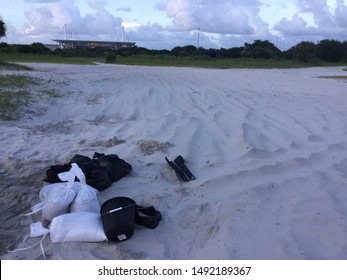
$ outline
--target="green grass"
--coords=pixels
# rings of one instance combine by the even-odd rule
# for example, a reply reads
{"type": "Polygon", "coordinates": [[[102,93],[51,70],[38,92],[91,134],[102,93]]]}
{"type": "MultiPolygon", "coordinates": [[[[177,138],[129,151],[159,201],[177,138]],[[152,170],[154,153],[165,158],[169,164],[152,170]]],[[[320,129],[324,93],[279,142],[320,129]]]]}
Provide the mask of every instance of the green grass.
{"type": "Polygon", "coordinates": [[[59,94],[56,90],[52,89],[38,88],[43,85],[52,81],[45,81],[41,78],[37,78],[21,75],[13,74],[15,75],[0,75],[0,120],[7,121],[17,120],[21,118],[23,114],[22,109],[28,105],[36,99],[33,93],[35,91],[40,95],[46,96],[50,98],[55,98],[59,96],[59,94]]]}
{"type": "MultiPolygon", "coordinates": [[[[315,62],[305,63],[295,62],[290,60],[278,59],[280,60],[272,59],[267,60],[263,59],[242,58],[234,59],[223,58],[223,59],[204,57],[178,57],[166,55],[134,55],[126,57],[118,56],[114,64],[130,65],[153,66],[186,67],[213,68],[219,69],[240,68],[254,68],[259,69],[282,68],[297,68],[323,66],[335,66],[346,65],[346,63],[329,63],[317,61],[315,62]]],[[[16,54],[10,54],[0,53],[0,60],[10,63],[16,62],[25,63],[30,63],[34,62],[39,63],[54,63],[71,64],[92,65],[96,63],[106,63],[106,57],[100,57],[96,58],[90,57],[74,57],[70,58],[51,55],[16,54]]]]}
{"type": "MultiPolygon", "coordinates": [[[[132,56],[128,57],[118,57],[115,63],[118,64],[133,65],[156,66],[186,67],[213,68],[219,69],[238,68],[268,68],[279,67],[285,62],[278,61],[274,61],[243,59],[211,59],[197,58],[185,57],[145,56],[132,56]]],[[[285,63],[286,67],[289,67],[288,63],[285,63]]]]}
{"type": "Polygon", "coordinates": [[[346,80],[347,82],[347,76],[341,76],[335,75],[337,76],[320,76],[320,78],[331,79],[346,80]]]}
{"type": "Polygon", "coordinates": [[[228,59],[226,58],[220,59],[185,57],[162,56],[136,55],[138,56],[122,57],[117,57],[116,64],[132,65],[155,66],[189,67],[211,68],[220,69],[228,69],[232,68],[243,69],[252,69],[250,68],[259,69],[286,68],[301,68],[305,67],[328,66],[336,66],[341,64],[319,62],[303,63],[280,59],[279,60],[273,59],[265,60],[267,59],[256,59],[246,58],[228,59]]]}
{"type": "Polygon", "coordinates": [[[24,106],[28,105],[28,104],[30,100],[30,91],[24,90],[11,91],[7,90],[0,90],[0,119],[6,121],[10,121],[19,119],[21,116],[19,109],[24,106]]]}
{"type": "Polygon", "coordinates": [[[21,115],[19,110],[24,106],[28,105],[31,99],[31,94],[29,89],[24,89],[30,85],[38,85],[39,80],[22,75],[7,75],[3,76],[0,76],[0,119],[9,121],[19,119],[21,115]]]}
{"type": "Polygon", "coordinates": [[[29,85],[39,85],[42,83],[43,79],[39,78],[35,78],[24,75],[19,75],[16,74],[12,75],[8,75],[0,76],[0,88],[9,88],[14,89],[12,88],[17,88],[21,89],[28,86],[29,85]]]}
{"type": "Polygon", "coordinates": [[[96,63],[94,62],[105,62],[105,58],[79,57],[61,57],[53,55],[45,55],[23,54],[10,54],[0,53],[0,61],[2,61],[8,63],[52,63],[69,64],[92,65],[96,63]]]}
{"type": "Polygon", "coordinates": [[[14,63],[7,62],[4,62],[0,60],[0,71],[1,69],[6,70],[33,70],[31,69],[33,68],[29,67],[23,65],[19,65],[14,63]]]}

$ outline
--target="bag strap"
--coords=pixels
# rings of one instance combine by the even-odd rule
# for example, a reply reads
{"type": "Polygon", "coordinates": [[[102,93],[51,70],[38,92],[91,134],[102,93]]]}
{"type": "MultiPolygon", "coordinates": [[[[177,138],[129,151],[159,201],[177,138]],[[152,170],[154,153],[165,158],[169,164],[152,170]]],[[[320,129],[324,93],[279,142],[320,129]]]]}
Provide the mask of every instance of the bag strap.
{"type": "Polygon", "coordinates": [[[8,250],[9,253],[12,253],[20,251],[24,251],[32,248],[40,244],[41,251],[44,258],[46,261],[46,257],[45,252],[43,246],[43,242],[46,237],[50,232],[49,229],[47,229],[43,227],[41,222],[36,222],[38,223],[32,223],[30,226],[31,233],[24,238],[23,242],[25,242],[28,237],[37,237],[42,236],[42,238],[36,243],[28,247],[16,249],[14,250],[8,250]]]}

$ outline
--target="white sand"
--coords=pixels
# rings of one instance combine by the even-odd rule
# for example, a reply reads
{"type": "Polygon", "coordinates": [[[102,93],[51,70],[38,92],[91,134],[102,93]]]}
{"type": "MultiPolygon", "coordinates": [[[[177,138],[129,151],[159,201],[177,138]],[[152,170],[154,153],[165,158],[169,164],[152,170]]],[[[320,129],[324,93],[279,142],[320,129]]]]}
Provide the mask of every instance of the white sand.
{"type": "MultiPolygon", "coordinates": [[[[154,230],[136,226],[134,237],[122,243],[74,243],[52,244],[48,237],[43,244],[48,259],[347,259],[347,83],[341,80],[319,78],[319,76],[346,75],[342,67],[281,70],[221,70],[186,68],[138,67],[107,65],[90,66],[34,64],[35,71],[26,74],[53,80],[46,86],[58,89],[64,96],[51,104],[43,101],[31,106],[37,111],[46,111],[40,114],[29,113],[20,121],[0,123],[0,177],[3,181],[1,186],[2,238],[9,244],[1,250],[13,249],[13,240],[18,243],[29,233],[29,224],[40,219],[39,215],[29,218],[17,216],[30,211],[30,207],[39,201],[38,195],[46,167],[52,164],[66,163],[76,152],[91,157],[95,151],[117,154],[132,165],[133,172],[98,195],[100,203],[117,196],[128,196],[141,205],[153,205],[164,215],[160,225],[154,230]],[[165,161],[165,156],[172,160],[180,154],[197,179],[188,183],[180,182],[165,161]],[[150,146],[152,140],[158,142],[157,150],[140,150],[150,146]],[[106,142],[115,137],[126,142],[117,145],[106,142]]],[[[1,259],[43,259],[40,246],[32,249],[3,255],[1,259]]],[[[37,242],[40,238],[33,238],[15,246],[22,248],[37,242]]]]}

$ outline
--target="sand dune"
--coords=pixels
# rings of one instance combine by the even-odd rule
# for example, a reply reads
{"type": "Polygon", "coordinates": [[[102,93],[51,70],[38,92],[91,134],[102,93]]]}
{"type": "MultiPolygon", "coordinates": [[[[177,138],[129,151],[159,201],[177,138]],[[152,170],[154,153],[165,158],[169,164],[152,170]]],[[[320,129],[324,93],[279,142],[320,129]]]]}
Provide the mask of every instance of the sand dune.
{"type": "MultiPolygon", "coordinates": [[[[43,114],[13,122],[1,122],[0,149],[2,155],[0,162],[2,184],[1,191],[4,246],[2,254],[15,245],[20,249],[38,241],[37,237],[20,243],[29,230],[29,224],[40,219],[39,215],[25,218],[18,215],[30,211],[30,207],[39,201],[38,193],[42,186],[45,168],[52,164],[65,163],[77,152],[91,157],[95,151],[117,154],[133,166],[133,172],[99,194],[100,204],[115,196],[129,196],[141,205],[154,205],[164,216],[158,228],[152,230],[137,226],[133,238],[121,243],[74,243],[52,244],[49,238],[44,239],[44,248],[48,259],[347,259],[347,83],[341,80],[319,78],[321,76],[344,75],[343,67],[278,70],[230,70],[102,65],[90,66],[34,64],[35,71],[28,74],[56,81],[52,84],[63,95],[52,104],[38,103],[45,110],[43,114]],[[197,179],[188,183],[180,182],[163,158],[173,159],[180,154],[197,179]]],[[[32,249],[3,255],[1,259],[42,259],[42,252],[38,246],[32,249]]]]}

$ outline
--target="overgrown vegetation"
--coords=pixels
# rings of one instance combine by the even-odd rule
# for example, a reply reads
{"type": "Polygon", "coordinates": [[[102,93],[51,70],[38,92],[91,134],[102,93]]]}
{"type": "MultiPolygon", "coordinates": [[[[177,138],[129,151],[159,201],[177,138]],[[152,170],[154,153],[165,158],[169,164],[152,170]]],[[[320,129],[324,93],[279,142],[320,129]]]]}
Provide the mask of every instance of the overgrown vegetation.
{"type": "Polygon", "coordinates": [[[1,69],[6,70],[32,70],[32,68],[24,65],[21,65],[13,63],[6,62],[0,61],[0,71],[1,69]]]}
{"type": "Polygon", "coordinates": [[[286,51],[281,51],[272,43],[268,41],[257,40],[252,43],[245,43],[243,47],[236,47],[228,49],[223,48],[219,49],[211,49],[197,48],[194,46],[190,45],[182,47],[174,47],[171,51],[165,50],[150,50],[143,48],[128,48],[120,49],[116,54],[122,57],[139,56],[150,56],[163,59],[178,58],[188,58],[192,60],[208,60],[213,61],[223,59],[236,59],[240,60],[242,59],[282,61],[290,61],[294,63],[309,63],[313,64],[326,63],[347,63],[347,41],[341,42],[334,40],[323,40],[317,43],[309,42],[302,42],[286,51]]]}
{"type": "Polygon", "coordinates": [[[5,23],[0,16],[0,38],[5,36],[6,34],[7,28],[5,23]]]}
{"type": "Polygon", "coordinates": [[[46,96],[50,98],[54,98],[59,96],[58,92],[53,89],[40,88],[44,83],[49,83],[40,78],[36,78],[23,75],[15,75],[0,75],[0,120],[9,121],[18,119],[22,117],[23,113],[23,109],[28,105],[35,100],[34,92],[42,96],[46,96]]]}
{"type": "Polygon", "coordinates": [[[347,63],[347,41],[342,42],[334,40],[323,40],[316,43],[304,41],[286,51],[280,51],[272,42],[265,40],[257,40],[252,43],[246,43],[241,47],[213,49],[198,48],[192,45],[180,47],[176,47],[171,50],[151,50],[140,47],[124,48],[114,51],[106,50],[101,48],[87,49],[57,49],[52,51],[40,43],[34,43],[30,45],[9,45],[5,43],[0,43],[0,60],[6,61],[27,62],[43,62],[91,64],[94,62],[100,62],[124,64],[183,66],[212,67],[212,68],[251,67],[263,68],[274,67],[292,67],[330,65],[342,64],[347,63]]]}

